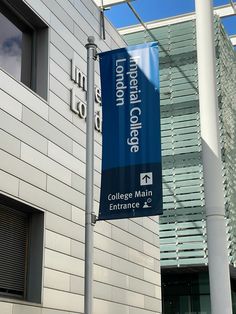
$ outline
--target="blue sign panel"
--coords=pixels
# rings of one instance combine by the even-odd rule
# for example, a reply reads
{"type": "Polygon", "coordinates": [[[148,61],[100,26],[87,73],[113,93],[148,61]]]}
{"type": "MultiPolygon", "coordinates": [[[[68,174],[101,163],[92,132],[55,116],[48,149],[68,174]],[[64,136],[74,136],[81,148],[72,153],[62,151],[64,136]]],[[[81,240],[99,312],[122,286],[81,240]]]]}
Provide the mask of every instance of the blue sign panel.
{"type": "Polygon", "coordinates": [[[159,76],[158,59],[158,48],[157,43],[149,43],[140,45],[128,47],[106,52],[99,55],[102,93],[103,125],[102,177],[99,215],[98,220],[104,220],[156,215],[162,214],[162,180],[161,165],[160,120],[159,76]]]}

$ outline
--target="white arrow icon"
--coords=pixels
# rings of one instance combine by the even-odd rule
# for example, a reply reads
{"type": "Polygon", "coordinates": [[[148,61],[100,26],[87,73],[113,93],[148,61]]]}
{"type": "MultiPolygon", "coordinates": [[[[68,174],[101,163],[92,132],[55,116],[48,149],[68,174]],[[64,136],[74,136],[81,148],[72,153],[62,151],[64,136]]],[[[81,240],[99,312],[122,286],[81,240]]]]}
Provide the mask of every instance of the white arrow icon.
{"type": "Polygon", "coordinates": [[[153,183],[153,173],[151,172],[147,172],[149,173],[140,173],[140,184],[141,186],[148,185],[152,185],[153,183]]]}

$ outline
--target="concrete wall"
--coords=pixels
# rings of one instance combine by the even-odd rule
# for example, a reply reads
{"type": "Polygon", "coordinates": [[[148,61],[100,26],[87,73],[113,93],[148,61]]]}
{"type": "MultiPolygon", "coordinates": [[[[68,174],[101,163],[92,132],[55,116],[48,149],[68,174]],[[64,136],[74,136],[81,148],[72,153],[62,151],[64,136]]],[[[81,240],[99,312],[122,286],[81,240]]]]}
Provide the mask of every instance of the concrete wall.
{"type": "MultiPolygon", "coordinates": [[[[31,205],[45,212],[44,250],[43,255],[44,264],[43,273],[42,304],[32,304],[22,301],[0,297],[0,314],[68,314],[83,313],[84,239],[85,171],[85,121],[70,109],[72,87],[76,88],[76,99],[85,102],[85,92],[76,86],[71,77],[71,58],[75,60],[77,67],[86,75],[86,48],[87,36],[94,35],[100,52],[124,46],[124,42],[108,22],[106,24],[106,41],[100,39],[99,11],[91,0],[25,0],[24,2],[49,25],[49,82],[48,101],[44,100],[0,68],[0,189],[1,193],[31,205]]],[[[160,272],[159,253],[158,222],[156,218],[141,218],[97,223],[95,227],[94,304],[94,314],[149,314],[161,312],[160,272]]],[[[98,209],[101,162],[101,134],[95,131],[95,208],[98,209]]],[[[95,83],[99,86],[99,75],[98,62],[96,62],[96,70],[95,83]]],[[[98,110],[100,105],[96,104],[98,110]]]]}

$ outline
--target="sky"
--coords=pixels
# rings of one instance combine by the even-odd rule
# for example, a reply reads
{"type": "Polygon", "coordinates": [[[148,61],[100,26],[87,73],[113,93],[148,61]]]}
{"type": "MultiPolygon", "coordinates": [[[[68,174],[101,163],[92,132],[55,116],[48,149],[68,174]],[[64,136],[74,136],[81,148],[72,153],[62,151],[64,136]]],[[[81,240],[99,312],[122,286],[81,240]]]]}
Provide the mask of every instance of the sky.
{"type": "MultiPolygon", "coordinates": [[[[145,22],[166,18],[177,15],[187,13],[193,12],[195,9],[194,5],[195,1],[193,0],[136,0],[131,3],[141,18],[145,22]]],[[[112,6],[110,10],[106,10],[105,14],[109,19],[115,27],[119,28],[132,25],[139,23],[130,9],[127,4],[123,4],[112,6]]],[[[223,18],[222,21],[226,30],[229,35],[236,34],[236,16],[223,18]]],[[[213,2],[214,6],[218,6],[228,4],[230,3],[230,0],[214,0],[213,2]]]]}

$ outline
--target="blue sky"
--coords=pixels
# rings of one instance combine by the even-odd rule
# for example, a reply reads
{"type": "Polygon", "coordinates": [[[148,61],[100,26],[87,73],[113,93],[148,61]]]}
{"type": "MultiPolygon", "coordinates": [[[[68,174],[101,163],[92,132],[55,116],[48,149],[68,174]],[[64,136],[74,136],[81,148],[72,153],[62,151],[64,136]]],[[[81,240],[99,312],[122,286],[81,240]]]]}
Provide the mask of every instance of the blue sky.
{"type": "MultiPolygon", "coordinates": [[[[194,11],[194,0],[135,0],[132,4],[144,22],[165,18],[194,11]]],[[[114,26],[119,27],[117,28],[135,24],[138,24],[138,22],[129,8],[127,4],[122,4],[114,6],[109,10],[105,12],[106,16],[110,19],[114,26]]],[[[223,19],[223,23],[228,34],[236,34],[236,16],[231,17],[223,19]]],[[[218,6],[228,4],[231,2],[228,0],[213,0],[214,6],[218,6]]]]}

